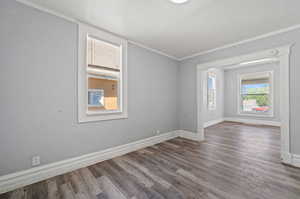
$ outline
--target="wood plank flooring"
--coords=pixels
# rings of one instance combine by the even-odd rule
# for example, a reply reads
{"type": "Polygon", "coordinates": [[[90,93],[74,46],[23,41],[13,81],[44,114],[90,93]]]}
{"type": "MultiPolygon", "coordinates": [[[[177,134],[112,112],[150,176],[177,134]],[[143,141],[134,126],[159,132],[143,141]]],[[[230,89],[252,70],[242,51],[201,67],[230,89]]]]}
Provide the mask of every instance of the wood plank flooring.
{"type": "Polygon", "coordinates": [[[0,199],[118,199],[160,199],[164,198],[175,199],[300,199],[300,169],[282,165],[280,161],[280,132],[278,127],[256,126],[225,122],[205,129],[206,141],[199,143],[180,138],[175,139],[88,167],[38,183],[1,195],[0,199]]]}

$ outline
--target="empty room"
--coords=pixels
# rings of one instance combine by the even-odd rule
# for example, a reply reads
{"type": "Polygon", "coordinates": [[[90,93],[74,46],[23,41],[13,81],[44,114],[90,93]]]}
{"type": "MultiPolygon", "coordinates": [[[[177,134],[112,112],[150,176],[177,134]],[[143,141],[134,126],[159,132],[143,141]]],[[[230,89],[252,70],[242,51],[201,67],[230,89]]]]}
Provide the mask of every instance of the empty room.
{"type": "Polygon", "coordinates": [[[0,199],[300,199],[300,104],[300,21],[300,1],[272,0],[230,0],[224,1],[206,0],[0,0],[0,9],[0,199]]]}

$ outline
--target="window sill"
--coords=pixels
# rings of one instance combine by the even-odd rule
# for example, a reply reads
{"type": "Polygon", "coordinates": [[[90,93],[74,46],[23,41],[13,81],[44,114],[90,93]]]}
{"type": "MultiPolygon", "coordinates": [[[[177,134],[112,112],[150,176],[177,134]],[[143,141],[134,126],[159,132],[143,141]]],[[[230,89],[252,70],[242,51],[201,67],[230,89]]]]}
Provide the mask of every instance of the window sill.
{"type": "Polygon", "coordinates": [[[239,113],[237,114],[241,116],[254,117],[259,117],[266,118],[270,118],[274,117],[274,116],[273,112],[272,114],[264,114],[250,113],[242,112],[244,113],[239,113]]]}
{"type": "Polygon", "coordinates": [[[123,112],[106,113],[106,114],[94,112],[94,113],[89,112],[89,113],[82,117],[79,117],[79,123],[97,122],[101,121],[116,120],[122,119],[126,119],[128,118],[128,114],[123,112]]]}
{"type": "Polygon", "coordinates": [[[100,115],[104,116],[112,114],[122,114],[122,112],[118,110],[119,111],[87,111],[86,115],[87,113],[88,117],[90,115],[94,115],[92,116],[96,115],[100,115]]]}

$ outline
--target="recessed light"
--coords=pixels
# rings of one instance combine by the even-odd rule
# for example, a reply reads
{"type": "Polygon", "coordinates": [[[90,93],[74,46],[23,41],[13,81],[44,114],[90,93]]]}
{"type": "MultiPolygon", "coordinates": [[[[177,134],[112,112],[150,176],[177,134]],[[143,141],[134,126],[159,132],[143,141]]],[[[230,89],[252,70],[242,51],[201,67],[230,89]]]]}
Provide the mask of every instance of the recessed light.
{"type": "Polygon", "coordinates": [[[173,3],[178,4],[182,4],[187,2],[190,0],[168,0],[171,1],[173,3]]]}

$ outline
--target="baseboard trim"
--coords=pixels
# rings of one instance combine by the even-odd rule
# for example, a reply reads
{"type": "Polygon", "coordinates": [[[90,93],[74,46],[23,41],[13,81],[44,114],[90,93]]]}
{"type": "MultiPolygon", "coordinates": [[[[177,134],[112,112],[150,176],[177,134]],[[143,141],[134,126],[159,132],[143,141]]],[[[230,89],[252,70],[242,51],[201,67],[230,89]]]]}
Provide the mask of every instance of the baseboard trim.
{"type": "Polygon", "coordinates": [[[276,126],[280,127],[281,125],[281,123],[276,121],[260,120],[253,119],[237,118],[227,117],[223,119],[225,120],[224,121],[238,122],[248,124],[266,125],[271,126],[276,126]]]}
{"type": "MultiPolygon", "coordinates": [[[[38,167],[32,168],[27,170],[14,173],[2,176],[0,176],[0,194],[14,190],[46,179],[66,173],[85,167],[116,157],[153,145],[178,137],[189,139],[195,141],[203,141],[204,139],[201,134],[183,130],[174,131],[155,136],[127,144],[96,152],[73,158],[53,163],[38,167]]],[[[289,165],[296,167],[300,167],[300,155],[292,154],[284,154],[282,158],[282,162],[289,165]]]]}
{"type": "Polygon", "coordinates": [[[281,159],[282,163],[289,165],[293,164],[292,163],[292,160],[291,162],[292,158],[292,155],[290,153],[282,152],[281,153],[281,159]]]}
{"type": "Polygon", "coordinates": [[[179,132],[179,135],[178,136],[183,138],[195,141],[198,141],[199,142],[204,140],[204,136],[203,138],[200,133],[195,133],[190,131],[182,130],[177,131],[179,132]]]}
{"type": "Polygon", "coordinates": [[[215,125],[224,121],[224,118],[219,118],[221,119],[212,120],[204,123],[203,127],[206,128],[210,126],[211,126],[215,125]]]}
{"type": "Polygon", "coordinates": [[[300,155],[288,153],[282,153],[282,162],[285,164],[300,168],[300,155]]]}
{"type": "Polygon", "coordinates": [[[291,165],[295,167],[299,167],[300,169],[300,155],[292,154],[292,164],[291,165]]]}
{"type": "Polygon", "coordinates": [[[2,176],[0,176],[0,194],[14,190],[40,181],[69,172],[85,167],[116,157],[150,146],[172,139],[181,135],[181,131],[171,131],[173,132],[164,133],[160,135],[133,142],[128,144],[123,145],[92,153],[69,159],[45,165],[14,173],[2,176]]]}

